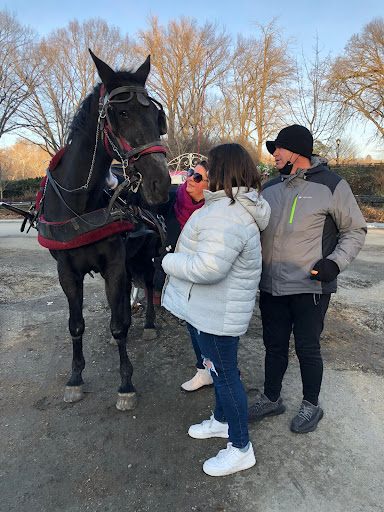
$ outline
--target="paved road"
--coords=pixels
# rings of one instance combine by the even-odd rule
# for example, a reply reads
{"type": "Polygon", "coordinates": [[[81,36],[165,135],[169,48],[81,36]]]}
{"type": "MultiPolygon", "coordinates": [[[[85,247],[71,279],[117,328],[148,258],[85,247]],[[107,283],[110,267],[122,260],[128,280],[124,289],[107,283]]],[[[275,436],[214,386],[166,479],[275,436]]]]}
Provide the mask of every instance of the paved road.
{"type": "MultiPolygon", "coordinates": [[[[211,389],[187,397],[179,392],[179,384],[193,373],[193,358],[185,328],[165,313],[159,312],[159,338],[155,341],[140,340],[142,318],[139,310],[134,319],[129,351],[135,367],[134,381],[140,394],[137,410],[125,414],[115,410],[114,403],[118,379],[116,352],[108,344],[108,310],[105,304],[101,280],[87,278],[84,309],[87,324],[85,348],[87,363],[85,376],[89,392],[82,402],[70,405],[62,402],[63,388],[70,368],[71,346],[66,327],[67,320],[66,301],[57,283],[55,264],[47,251],[38,245],[35,234],[20,234],[18,222],[0,222],[0,411],[0,512],[81,512],[85,511],[172,512],[202,511],[253,512],[382,512],[384,508],[384,380],[381,371],[366,371],[359,366],[327,358],[321,399],[325,415],[316,432],[300,436],[290,433],[289,424],[300,401],[299,368],[293,353],[284,383],[283,396],[287,406],[287,413],[252,426],[250,431],[257,458],[256,468],[229,477],[214,479],[201,472],[202,461],[223,447],[222,440],[191,440],[186,434],[189,424],[208,418],[212,404],[211,389]]],[[[380,323],[371,329],[358,322],[360,312],[382,316],[384,270],[384,230],[369,230],[366,246],[350,269],[342,275],[340,293],[335,301],[333,316],[355,307],[356,320],[343,315],[349,325],[335,324],[339,330],[347,326],[362,350],[367,336],[377,335],[383,339],[380,323]]],[[[251,401],[262,386],[262,349],[260,321],[256,310],[250,330],[242,339],[239,358],[244,382],[251,401]]],[[[384,358],[382,351],[370,354],[371,358],[384,358]]]]}

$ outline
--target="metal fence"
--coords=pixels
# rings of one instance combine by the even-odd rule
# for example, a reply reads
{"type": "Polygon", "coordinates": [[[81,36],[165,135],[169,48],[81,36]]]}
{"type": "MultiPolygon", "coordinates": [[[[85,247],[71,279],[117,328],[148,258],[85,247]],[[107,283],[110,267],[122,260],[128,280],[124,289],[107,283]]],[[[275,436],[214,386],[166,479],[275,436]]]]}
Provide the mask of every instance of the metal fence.
{"type": "Polygon", "coordinates": [[[384,195],[354,195],[357,200],[357,201],[363,204],[375,207],[384,207],[384,195]]]}

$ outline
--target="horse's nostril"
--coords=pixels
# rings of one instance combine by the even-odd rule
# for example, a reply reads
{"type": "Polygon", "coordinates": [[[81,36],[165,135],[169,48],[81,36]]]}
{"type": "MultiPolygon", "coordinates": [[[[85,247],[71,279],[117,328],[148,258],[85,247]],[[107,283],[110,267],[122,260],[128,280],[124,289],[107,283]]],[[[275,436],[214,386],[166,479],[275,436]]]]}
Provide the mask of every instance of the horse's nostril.
{"type": "Polygon", "coordinates": [[[158,193],[159,189],[159,181],[157,180],[153,180],[150,186],[151,192],[155,197],[158,193]]]}
{"type": "Polygon", "coordinates": [[[163,180],[156,179],[152,182],[153,190],[154,194],[158,194],[164,192],[167,188],[168,190],[168,184],[163,181],[163,180]]]}

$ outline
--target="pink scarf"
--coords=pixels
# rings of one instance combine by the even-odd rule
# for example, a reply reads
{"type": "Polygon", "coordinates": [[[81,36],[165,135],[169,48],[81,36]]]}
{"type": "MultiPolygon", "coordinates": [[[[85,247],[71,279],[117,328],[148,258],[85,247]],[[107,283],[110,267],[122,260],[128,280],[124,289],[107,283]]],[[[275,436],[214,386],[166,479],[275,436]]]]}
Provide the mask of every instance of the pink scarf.
{"type": "Polygon", "coordinates": [[[177,197],[174,208],[175,214],[177,219],[181,226],[181,231],[184,227],[184,226],[194,211],[200,208],[204,205],[204,199],[199,202],[195,204],[192,199],[189,195],[186,190],[187,186],[187,181],[177,189],[177,197]]]}

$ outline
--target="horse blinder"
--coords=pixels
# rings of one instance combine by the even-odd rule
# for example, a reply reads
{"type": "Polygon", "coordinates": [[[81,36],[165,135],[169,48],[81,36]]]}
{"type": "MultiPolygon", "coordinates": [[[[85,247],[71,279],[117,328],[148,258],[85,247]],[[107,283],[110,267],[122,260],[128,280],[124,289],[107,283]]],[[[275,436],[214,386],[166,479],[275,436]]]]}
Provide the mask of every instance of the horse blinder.
{"type": "Polygon", "coordinates": [[[157,108],[158,112],[158,124],[159,134],[164,136],[167,132],[167,124],[166,115],[163,108],[162,104],[158,101],[153,98],[149,97],[149,98],[152,102],[157,108]]]}
{"type": "Polygon", "coordinates": [[[159,134],[161,135],[165,135],[167,132],[167,124],[166,115],[163,109],[161,108],[158,113],[158,120],[159,134]]]}
{"type": "Polygon", "coordinates": [[[105,108],[113,110],[112,103],[125,103],[130,102],[135,94],[138,101],[142,106],[149,106],[151,102],[157,107],[158,115],[158,123],[159,135],[165,135],[167,132],[167,122],[165,113],[162,105],[160,102],[149,96],[145,87],[135,86],[125,86],[114,89],[109,95],[105,94],[104,84],[102,87],[101,93],[104,97],[102,104],[105,111],[105,108]],[[121,100],[111,99],[116,95],[129,92],[129,97],[121,100]]]}
{"type": "MultiPolygon", "coordinates": [[[[167,133],[167,127],[166,116],[161,103],[154,99],[149,97],[145,87],[137,86],[125,86],[119,87],[113,90],[108,94],[103,83],[100,91],[99,108],[99,119],[101,131],[113,150],[118,154],[122,162],[123,167],[125,168],[146,153],[159,152],[165,153],[165,150],[162,146],[160,140],[133,149],[122,139],[114,134],[112,127],[115,114],[112,103],[126,103],[130,102],[135,94],[138,101],[141,105],[147,107],[152,103],[156,108],[158,115],[158,126],[159,134],[163,135],[167,133]],[[112,99],[113,97],[124,93],[129,93],[128,98],[120,99],[112,99]]],[[[111,155],[107,146],[107,152],[111,155]]]]}

